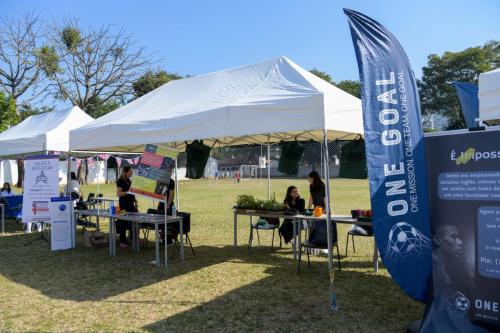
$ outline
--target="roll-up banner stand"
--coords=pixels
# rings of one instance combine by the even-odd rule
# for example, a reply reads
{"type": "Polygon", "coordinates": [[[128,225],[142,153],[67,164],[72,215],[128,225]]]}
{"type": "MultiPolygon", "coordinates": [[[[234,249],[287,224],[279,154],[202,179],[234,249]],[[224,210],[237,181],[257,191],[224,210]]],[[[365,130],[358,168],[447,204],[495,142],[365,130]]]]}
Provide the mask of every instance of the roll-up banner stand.
{"type": "Polygon", "coordinates": [[[451,133],[444,132],[431,135],[425,138],[428,169],[430,213],[433,249],[433,275],[432,302],[428,305],[428,309],[421,332],[468,332],[500,332],[500,129],[482,131],[451,133]]]}

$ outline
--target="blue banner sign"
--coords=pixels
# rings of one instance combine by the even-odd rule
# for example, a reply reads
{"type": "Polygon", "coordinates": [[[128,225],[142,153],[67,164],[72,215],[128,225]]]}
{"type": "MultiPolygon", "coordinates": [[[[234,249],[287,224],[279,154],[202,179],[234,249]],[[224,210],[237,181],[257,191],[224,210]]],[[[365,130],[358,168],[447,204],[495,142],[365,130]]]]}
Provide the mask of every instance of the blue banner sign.
{"type": "Polygon", "coordinates": [[[472,83],[466,82],[454,82],[455,87],[460,101],[462,112],[465,121],[468,128],[476,127],[476,118],[479,118],[479,107],[478,90],[478,86],[472,83]]]}
{"type": "Polygon", "coordinates": [[[418,95],[415,78],[404,50],[394,36],[383,25],[360,13],[345,9],[350,27],[359,69],[361,85],[364,126],[375,238],[384,264],[393,278],[409,296],[421,301],[426,301],[428,285],[431,274],[431,249],[425,153],[418,95]]]}

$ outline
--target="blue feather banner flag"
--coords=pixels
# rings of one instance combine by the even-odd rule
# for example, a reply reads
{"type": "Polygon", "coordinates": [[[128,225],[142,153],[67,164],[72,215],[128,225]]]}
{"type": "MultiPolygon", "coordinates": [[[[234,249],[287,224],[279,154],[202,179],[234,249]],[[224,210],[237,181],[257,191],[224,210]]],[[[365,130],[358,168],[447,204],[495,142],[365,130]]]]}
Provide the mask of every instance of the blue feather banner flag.
{"type": "Polygon", "coordinates": [[[365,15],[348,9],[343,9],[348,19],[357,59],[361,84],[363,115],[374,232],[376,241],[384,264],[393,278],[408,295],[420,301],[426,301],[428,285],[431,276],[432,256],[431,232],[429,219],[426,163],[418,93],[415,78],[404,50],[394,36],[383,26],[365,15]]]}

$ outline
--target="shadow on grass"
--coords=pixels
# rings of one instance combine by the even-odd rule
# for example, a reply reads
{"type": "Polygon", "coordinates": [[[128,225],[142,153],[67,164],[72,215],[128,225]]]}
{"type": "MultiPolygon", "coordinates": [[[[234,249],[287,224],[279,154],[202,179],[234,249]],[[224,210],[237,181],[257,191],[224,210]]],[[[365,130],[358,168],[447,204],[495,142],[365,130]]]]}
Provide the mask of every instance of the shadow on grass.
{"type": "MultiPolygon", "coordinates": [[[[170,261],[168,273],[150,263],[155,257],[154,244],[150,244],[149,249],[135,252],[118,248],[116,257],[109,257],[107,246],[100,248],[84,248],[79,238],[79,246],[75,249],[64,251],[51,252],[49,244],[41,241],[25,246],[29,241],[39,237],[39,233],[27,234],[19,232],[0,237],[0,274],[12,281],[39,291],[50,298],[77,301],[90,301],[103,300],[111,296],[117,295],[210,266],[228,262],[271,265],[275,272],[281,271],[287,274],[295,274],[296,262],[291,258],[289,248],[278,251],[265,247],[255,248],[249,251],[243,245],[236,250],[231,246],[220,247],[210,246],[196,246],[196,256],[191,255],[190,249],[186,247],[186,261],[181,264],[178,254],[170,261]]],[[[304,272],[308,269],[304,260],[304,272]]],[[[77,234],[81,239],[81,231],[77,234]]],[[[320,265],[315,262],[313,266],[320,265]]]]}
{"type": "Polygon", "coordinates": [[[403,332],[408,322],[421,316],[421,308],[401,293],[389,277],[380,275],[355,271],[335,271],[337,298],[340,310],[334,313],[330,309],[329,285],[326,262],[314,261],[311,268],[305,264],[299,275],[295,273],[296,265],[280,258],[282,262],[267,268],[265,272],[266,277],[229,292],[211,301],[193,306],[188,310],[142,327],[148,332],[176,332],[180,331],[217,332],[335,332],[403,332]]]}

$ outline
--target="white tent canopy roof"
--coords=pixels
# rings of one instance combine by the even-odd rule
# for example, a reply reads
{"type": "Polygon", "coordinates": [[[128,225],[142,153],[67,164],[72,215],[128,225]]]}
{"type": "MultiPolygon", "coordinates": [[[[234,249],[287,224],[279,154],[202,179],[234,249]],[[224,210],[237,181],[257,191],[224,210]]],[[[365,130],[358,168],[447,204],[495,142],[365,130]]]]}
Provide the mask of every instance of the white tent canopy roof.
{"type": "Polygon", "coordinates": [[[94,119],[88,115],[77,106],[72,107],[72,108],[35,115],[29,117],[17,125],[1,133],[0,134],[0,156],[24,154],[47,151],[69,151],[69,131],[90,122],[94,119]]]}
{"type": "Polygon", "coordinates": [[[491,71],[480,74],[479,79],[479,111],[481,120],[491,120],[500,119],[500,68],[491,71]]]}
{"type": "Polygon", "coordinates": [[[303,69],[285,57],[280,57],[268,61],[170,82],[113,112],[70,132],[70,150],[89,150],[141,152],[147,143],[166,143],[180,149],[184,147],[184,142],[202,138],[206,144],[220,146],[251,144],[260,144],[285,140],[319,140],[323,138],[323,129],[328,130],[329,139],[342,137],[351,138],[363,132],[361,105],[360,100],[303,69]]]}

